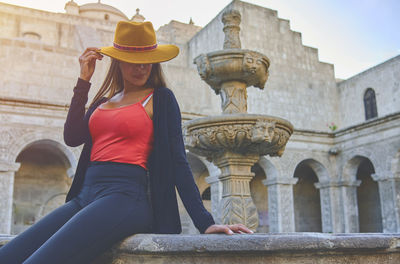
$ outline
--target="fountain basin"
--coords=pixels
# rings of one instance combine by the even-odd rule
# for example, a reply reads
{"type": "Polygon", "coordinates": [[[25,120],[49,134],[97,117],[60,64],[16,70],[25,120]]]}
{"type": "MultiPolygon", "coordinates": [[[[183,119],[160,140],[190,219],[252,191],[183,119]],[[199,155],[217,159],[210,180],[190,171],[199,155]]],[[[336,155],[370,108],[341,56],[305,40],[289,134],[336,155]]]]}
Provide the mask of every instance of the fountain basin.
{"type": "Polygon", "coordinates": [[[277,156],[282,156],[287,142],[290,136],[293,132],[293,127],[291,123],[283,119],[271,116],[252,114],[224,114],[224,115],[205,117],[185,122],[183,126],[184,130],[184,139],[186,147],[192,152],[201,156],[205,156],[210,160],[221,155],[227,151],[247,155],[251,154],[277,156]]]}
{"type": "Polygon", "coordinates": [[[270,65],[269,59],[261,53],[249,50],[239,49],[224,49],[224,50],[212,52],[206,54],[202,54],[195,58],[194,62],[197,66],[198,72],[202,79],[213,88],[216,94],[220,93],[222,83],[232,81],[238,81],[246,83],[246,87],[253,86],[263,89],[268,78],[268,69],[270,65]]]}

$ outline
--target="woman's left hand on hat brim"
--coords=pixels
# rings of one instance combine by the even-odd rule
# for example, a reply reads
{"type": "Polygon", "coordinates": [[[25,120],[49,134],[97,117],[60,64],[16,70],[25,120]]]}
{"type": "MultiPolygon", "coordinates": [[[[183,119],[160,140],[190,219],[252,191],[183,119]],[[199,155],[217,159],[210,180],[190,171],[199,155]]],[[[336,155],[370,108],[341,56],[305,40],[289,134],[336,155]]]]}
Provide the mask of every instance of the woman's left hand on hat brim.
{"type": "Polygon", "coordinates": [[[215,224],[210,226],[205,230],[205,234],[220,233],[224,233],[230,235],[237,233],[242,234],[242,233],[246,233],[250,234],[254,233],[252,230],[248,229],[245,225],[241,224],[223,225],[221,225],[215,224]]]}

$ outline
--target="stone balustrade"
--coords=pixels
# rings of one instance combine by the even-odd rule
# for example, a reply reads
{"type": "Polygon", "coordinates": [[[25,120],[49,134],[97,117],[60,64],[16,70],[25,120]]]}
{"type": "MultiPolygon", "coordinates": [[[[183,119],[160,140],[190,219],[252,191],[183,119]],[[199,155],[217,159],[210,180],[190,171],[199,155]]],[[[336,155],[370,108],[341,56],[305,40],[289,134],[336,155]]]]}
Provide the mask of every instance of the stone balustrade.
{"type": "MultiPolygon", "coordinates": [[[[344,263],[363,263],[374,264],[382,263],[391,264],[400,263],[400,234],[365,233],[337,234],[315,233],[278,233],[274,234],[256,233],[251,235],[245,234],[237,234],[229,236],[223,234],[201,235],[172,235],[150,234],[139,234],[132,236],[117,244],[111,249],[97,259],[94,263],[99,264],[169,263],[179,264],[184,263],[244,263],[248,264],[255,263],[283,263],[287,264],[296,263],[333,263],[337,264],[344,263]]],[[[0,246],[4,245],[13,236],[0,235],[0,246]]]]}

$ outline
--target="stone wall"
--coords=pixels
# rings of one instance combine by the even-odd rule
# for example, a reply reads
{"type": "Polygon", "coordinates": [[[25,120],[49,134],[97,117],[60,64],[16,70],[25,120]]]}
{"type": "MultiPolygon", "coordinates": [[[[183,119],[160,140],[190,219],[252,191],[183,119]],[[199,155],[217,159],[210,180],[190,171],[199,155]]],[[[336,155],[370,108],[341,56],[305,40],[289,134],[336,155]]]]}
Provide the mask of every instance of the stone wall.
{"type": "Polygon", "coordinates": [[[378,116],[379,117],[383,117],[400,111],[400,78],[400,55],[391,59],[352,77],[347,80],[343,81],[338,84],[340,100],[340,112],[342,123],[341,127],[346,127],[365,122],[364,100],[363,100],[365,92],[368,88],[372,88],[375,92],[378,116]]]}
{"type": "MultiPolygon", "coordinates": [[[[113,38],[115,23],[57,13],[47,12],[33,9],[23,8],[7,4],[0,3],[0,24],[3,30],[0,31],[0,41],[2,48],[0,52],[0,80],[1,96],[23,99],[35,98],[42,101],[63,104],[69,103],[72,95],[72,90],[79,75],[79,66],[78,57],[87,46],[101,46],[110,45],[113,38]],[[40,36],[35,39],[33,35],[40,36]]],[[[90,97],[93,97],[101,83],[108,67],[108,60],[104,59],[97,67],[92,80],[93,88],[90,93],[90,97]]]]}
{"type": "MultiPolygon", "coordinates": [[[[164,263],[168,264],[195,263],[217,263],[221,264],[242,263],[254,263],[293,264],[302,263],[337,264],[360,263],[379,264],[383,263],[390,264],[396,264],[400,262],[400,234],[333,234],[307,233],[283,234],[237,234],[230,236],[222,234],[202,235],[173,235],[139,234],[130,237],[116,244],[109,250],[94,260],[97,264],[120,263],[130,264],[141,263],[164,263]]],[[[11,236],[0,236],[0,247],[14,237],[11,236]]]]}
{"type": "Polygon", "coordinates": [[[98,19],[61,13],[55,13],[34,9],[16,6],[4,3],[0,3],[0,18],[2,29],[0,32],[0,38],[18,38],[23,37],[24,29],[29,29],[29,32],[33,32],[39,34],[41,43],[54,46],[73,48],[75,44],[74,36],[68,28],[69,27],[78,25],[81,26],[87,26],[96,29],[107,30],[113,37],[113,32],[115,28],[116,22],[106,21],[101,17],[98,19]]]}
{"type": "Polygon", "coordinates": [[[264,234],[242,235],[235,235],[229,236],[221,234],[209,235],[165,235],[143,234],[135,235],[126,239],[122,243],[118,243],[110,250],[95,260],[98,264],[113,263],[124,263],[128,264],[141,263],[171,263],[175,264],[186,263],[219,263],[223,264],[238,263],[269,263],[280,264],[315,263],[328,264],[332,263],[343,264],[351,263],[388,264],[394,264],[400,262],[400,238],[398,234],[337,234],[299,233],[297,234],[278,234],[270,235],[264,234]]]}
{"type": "MultiPolygon", "coordinates": [[[[200,54],[222,49],[224,37],[221,19],[222,14],[226,9],[233,8],[240,12],[242,18],[240,35],[243,48],[257,51],[266,55],[271,60],[270,75],[264,91],[257,89],[248,89],[248,112],[252,113],[274,115],[291,121],[296,129],[327,130],[326,123],[331,122],[339,123],[337,90],[334,76],[333,65],[319,62],[317,49],[308,47],[302,44],[300,32],[291,31],[289,21],[278,18],[276,11],[238,1],[233,1],[189,41],[189,62],[200,54]]],[[[193,86],[199,89],[204,89],[194,82],[193,86]]],[[[199,112],[195,109],[186,111],[199,112]]],[[[207,102],[199,101],[199,105],[207,102]]],[[[193,104],[192,108],[197,107],[193,104]]]]}

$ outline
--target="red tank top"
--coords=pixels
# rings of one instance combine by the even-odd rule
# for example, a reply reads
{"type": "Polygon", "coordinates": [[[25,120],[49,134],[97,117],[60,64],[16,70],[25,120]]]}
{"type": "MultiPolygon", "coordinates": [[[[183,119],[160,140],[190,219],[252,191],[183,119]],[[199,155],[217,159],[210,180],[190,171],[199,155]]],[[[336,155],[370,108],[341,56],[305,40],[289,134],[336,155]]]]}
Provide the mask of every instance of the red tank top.
{"type": "Polygon", "coordinates": [[[92,139],[91,161],[108,161],[135,164],[140,165],[147,170],[147,161],[153,146],[153,123],[144,108],[153,91],[142,100],[134,104],[111,109],[103,109],[98,107],[93,113],[89,120],[89,129],[92,139]],[[146,102],[142,105],[144,99],[146,102]]]}

